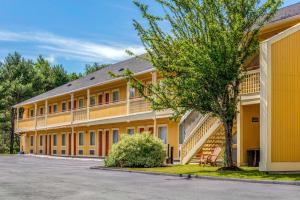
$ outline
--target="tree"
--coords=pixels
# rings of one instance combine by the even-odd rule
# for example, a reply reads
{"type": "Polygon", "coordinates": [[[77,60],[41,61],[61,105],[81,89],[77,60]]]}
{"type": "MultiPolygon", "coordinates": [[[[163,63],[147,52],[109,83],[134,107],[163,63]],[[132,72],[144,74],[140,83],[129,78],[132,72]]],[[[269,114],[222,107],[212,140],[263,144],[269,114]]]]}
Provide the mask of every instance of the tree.
{"type": "Polygon", "coordinates": [[[170,109],[174,111],[174,119],[193,109],[205,114],[210,114],[220,119],[225,131],[225,157],[224,162],[225,168],[233,168],[231,144],[232,140],[232,130],[237,111],[237,105],[239,101],[239,88],[246,69],[245,62],[258,51],[259,41],[258,36],[263,25],[269,21],[281,4],[281,0],[266,0],[263,4],[258,0],[173,0],[155,0],[163,9],[163,16],[157,16],[150,13],[148,6],[138,1],[134,1],[135,5],[139,8],[146,23],[140,23],[134,19],[133,24],[147,52],[145,59],[150,61],[162,78],[159,84],[151,85],[145,85],[134,77],[132,72],[126,69],[121,76],[126,77],[130,82],[132,87],[137,88],[140,94],[150,101],[154,110],[170,109]],[[146,96],[144,92],[146,86],[148,90],[152,90],[153,96],[146,96]]]}
{"type": "Polygon", "coordinates": [[[0,68],[0,104],[0,119],[2,131],[9,132],[10,138],[10,143],[9,147],[11,155],[14,151],[14,146],[16,141],[14,135],[14,120],[17,114],[16,109],[12,107],[14,105],[21,101],[22,101],[31,96],[33,90],[31,81],[34,75],[33,64],[30,60],[26,60],[19,55],[21,54],[16,53],[10,54],[5,58],[4,63],[1,63],[0,68]]]}
{"type": "Polygon", "coordinates": [[[111,64],[102,64],[94,63],[92,64],[86,64],[85,66],[85,70],[84,74],[87,75],[94,72],[104,68],[110,65],[111,64]]]}

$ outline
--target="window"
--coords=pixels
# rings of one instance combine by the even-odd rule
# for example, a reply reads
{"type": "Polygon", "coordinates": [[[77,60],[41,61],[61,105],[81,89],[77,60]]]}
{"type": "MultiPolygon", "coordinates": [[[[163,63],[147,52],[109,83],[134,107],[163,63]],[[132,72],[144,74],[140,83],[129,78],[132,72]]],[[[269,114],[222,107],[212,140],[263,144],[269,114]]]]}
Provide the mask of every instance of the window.
{"type": "Polygon", "coordinates": [[[66,102],[62,102],[62,112],[65,112],[66,110],[66,102]]]}
{"type": "Polygon", "coordinates": [[[114,144],[118,142],[119,138],[118,140],[119,134],[119,130],[118,129],[114,129],[113,132],[113,142],[114,144]]]}
{"type": "Polygon", "coordinates": [[[53,135],[53,146],[57,146],[57,135],[53,135]]]}
{"type": "Polygon", "coordinates": [[[118,102],[119,100],[119,90],[114,90],[112,93],[113,102],[118,102]]]}
{"type": "Polygon", "coordinates": [[[84,144],[84,136],[82,132],[80,133],[79,134],[79,146],[83,146],[84,144]]]}
{"type": "Polygon", "coordinates": [[[33,146],[34,140],[33,136],[30,136],[30,146],[33,146]]]}
{"type": "Polygon", "coordinates": [[[50,104],[48,107],[48,113],[51,114],[52,112],[52,106],[50,104]]]}
{"type": "Polygon", "coordinates": [[[66,154],[66,150],[61,150],[61,154],[64,155],[66,154]]]}
{"type": "Polygon", "coordinates": [[[98,105],[102,105],[103,103],[103,96],[104,95],[100,94],[98,96],[98,105]]]}
{"type": "Polygon", "coordinates": [[[57,104],[54,104],[53,107],[53,112],[56,113],[58,112],[58,108],[57,104]]]}
{"type": "Polygon", "coordinates": [[[43,146],[43,137],[44,136],[40,135],[40,146],[43,146]]]}
{"type": "Polygon", "coordinates": [[[96,104],[96,96],[90,96],[90,106],[95,106],[96,104]]]}
{"type": "Polygon", "coordinates": [[[109,104],[110,100],[110,96],[109,93],[105,93],[105,103],[108,104],[109,104]]]}
{"type": "Polygon", "coordinates": [[[128,127],[127,132],[129,135],[133,135],[134,133],[134,128],[129,128],[128,127]]]}
{"type": "Polygon", "coordinates": [[[130,87],[129,90],[129,96],[130,98],[134,98],[135,96],[135,88],[130,87]]]}
{"type": "Polygon", "coordinates": [[[93,146],[95,145],[95,133],[96,132],[92,131],[90,133],[90,145],[93,146]]]}
{"type": "Polygon", "coordinates": [[[44,113],[44,108],[42,107],[40,107],[40,113],[38,113],[42,116],[44,113]]]}
{"type": "Polygon", "coordinates": [[[165,126],[160,126],[162,127],[158,127],[158,137],[162,140],[164,144],[167,144],[167,127],[165,126]]]}
{"type": "Polygon", "coordinates": [[[32,108],[30,111],[30,117],[34,117],[34,110],[32,108]]]}
{"type": "Polygon", "coordinates": [[[66,144],[66,134],[62,134],[62,146],[65,146],[66,144]]]}
{"type": "Polygon", "coordinates": [[[154,133],[154,128],[152,127],[148,127],[148,133],[149,131],[151,135],[152,134],[154,133]]]}
{"type": "Polygon", "coordinates": [[[82,109],[84,106],[84,99],[82,98],[80,99],[79,100],[79,109],[82,109]]]}

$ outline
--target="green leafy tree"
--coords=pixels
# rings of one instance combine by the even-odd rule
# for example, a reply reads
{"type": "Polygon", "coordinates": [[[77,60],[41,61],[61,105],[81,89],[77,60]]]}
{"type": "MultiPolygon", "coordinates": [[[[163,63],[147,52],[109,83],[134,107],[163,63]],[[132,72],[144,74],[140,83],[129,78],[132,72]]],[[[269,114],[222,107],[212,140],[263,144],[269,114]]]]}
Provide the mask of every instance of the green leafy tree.
{"type": "Polygon", "coordinates": [[[87,75],[94,72],[104,68],[110,65],[111,64],[104,64],[94,63],[92,64],[86,64],[85,66],[85,70],[84,74],[87,75]]]}
{"type": "Polygon", "coordinates": [[[175,119],[189,110],[196,110],[204,114],[210,114],[219,118],[225,129],[225,157],[224,162],[225,168],[233,168],[232,153],[231,149],[233,124],[237,113],[237,105],[239,101],[239,87],[246,70],[243,64],[258,51],[259,41],[258,36],[263,25],[269,21],[281,4],[281,0],[266,0],[263,4],[258,0],[173,0],[155,0],[163,9],[163,16],[152,15],[147,5],[135,0],[135,5],[139,8],[144,19],[142,23],[134,20],[133,24],[147,52],[146,59],[150,61],[157,71],[163,78],[159,84],[146,86],[134,77],[132,72],[126,69],[122,76],[126,77],[131,83],[143,96],[151,102],[154,109],[159,110],[168,108],[173,110],[175,119]],[[145,86],[148,90],[152,90],[153,96],[144,96],[145,86]]]}

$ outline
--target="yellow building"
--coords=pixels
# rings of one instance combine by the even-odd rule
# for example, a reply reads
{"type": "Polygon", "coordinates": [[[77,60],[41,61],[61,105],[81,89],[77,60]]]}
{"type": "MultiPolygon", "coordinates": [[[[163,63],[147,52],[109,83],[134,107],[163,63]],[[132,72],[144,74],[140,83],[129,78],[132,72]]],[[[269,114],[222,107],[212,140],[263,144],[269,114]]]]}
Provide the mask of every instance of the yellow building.
{"type": "MultiPolygon", "coordinates": [[[[209,155],[216,146],[224,146],[224,131],[219,120],[208,115],[202,115],[194,111],[188,112],[177,123],[168,119],[173,113],[168,110],[161,112],[151,110],[150,105],[131,88],[124,79],[110,77],[107,72],[121,73],[126,67],[134,72],[137,78],[141,80],[146,84],[151,82],[155,83],[159,78],[150,63],[137,58],[134,58],[115,64],[28,100],[15,105],[18,110],[15,132],[21,137],[21,150],[28,154],[40,154],[68,156],[103,157],[108,155],[112,145],[120,140],[123,134],[130,134],[148,131],[163,140],[166,146],[166,152],[173,147],[175,160],[179,160],[184,164],[197,160],[200,152],[209,155]]],[[[247,63],[248,71],[241,86],[239,110],[234,128],[234,144],[232,145],[237,165],[246,165],[249,161],[251,154],[259,161],[259,166],[261,171],[300,171],[300,24],[300,3],[291,6],[280,9],[277,14],[263,29],[261,33],[261,45],[259,53],[247,63]]]]}

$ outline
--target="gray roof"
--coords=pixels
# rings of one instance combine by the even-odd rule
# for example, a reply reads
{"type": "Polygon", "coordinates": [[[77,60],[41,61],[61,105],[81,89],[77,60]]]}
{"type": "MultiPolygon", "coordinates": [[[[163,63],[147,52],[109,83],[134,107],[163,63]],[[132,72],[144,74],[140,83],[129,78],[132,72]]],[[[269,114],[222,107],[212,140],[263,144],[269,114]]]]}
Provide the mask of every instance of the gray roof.
{"type": "MultiPolygon", "coordinates": [[[[119,68],[129,68],[132,72],[137,73],[153,69],[152,65],[148,62],[142,59],[135,57],[112,65],[88,75],[87,76],[71,82],[39,95],[22,102],[14,106],[19,106],[43,100],[53,97],[69,93],[73,91],[77,91],[95,85],[101,85],[101,84],[114,79],[107,73],[110,71],[115,73],[119,73],[119,68]],[[92,80],[91,79],[92,77],[96,77],[92,80]]],[[[300,2],[280,9],[279,10],[269,23],[273,23],[279,21],[295,16],[300,15],[300,2]]]]}
{"type": "Polygon", "coordinates": [[[151,64],[145,60],[139,57],[135,57],[127,60],[116,63],[88,75],[79,79],[70,82],[46,92],[15,105],[15,106],[19,106],[47,99],[49,98],[66,94],[96,85],[100,85],[118,78],[114,78],[107,72],[112,72],[116,74],[120,74],[120,69],[128,69],[132,71],[132,72],[136,74],[152,70],[153,68],[151,64]]]}
{"type": "Polygon", "coordinates": [[[274,17],[273,17],[269,23],[273,23],[279,21],[292,17],[299,15],[300,15],[300,2],[298,3],[296,3],[289,6],[284,7],[278,10],[274,17]]]}

